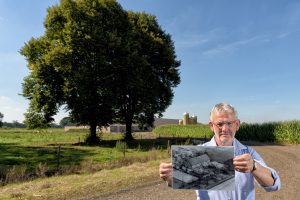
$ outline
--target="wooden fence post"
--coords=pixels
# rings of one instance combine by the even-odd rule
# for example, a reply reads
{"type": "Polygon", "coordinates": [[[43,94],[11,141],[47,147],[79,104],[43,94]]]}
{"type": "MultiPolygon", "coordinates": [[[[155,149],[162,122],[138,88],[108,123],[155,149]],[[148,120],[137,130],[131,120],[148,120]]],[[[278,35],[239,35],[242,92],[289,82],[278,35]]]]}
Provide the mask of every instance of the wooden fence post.
{"type": "Polygon", "coordinates": [[[59,143],[57,151],[57,166],[56,171],[58,172],[60,169],[60,156],[61,146],[59,143]]]}

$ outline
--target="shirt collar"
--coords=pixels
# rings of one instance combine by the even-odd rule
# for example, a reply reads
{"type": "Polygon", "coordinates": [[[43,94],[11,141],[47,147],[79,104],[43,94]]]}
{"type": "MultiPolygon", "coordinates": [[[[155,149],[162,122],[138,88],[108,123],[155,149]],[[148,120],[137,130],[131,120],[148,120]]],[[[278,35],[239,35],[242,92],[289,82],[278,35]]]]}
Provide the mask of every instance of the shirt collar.
{"type": "MultiPolygon", "coordinates": [[[[249,153],[249,151],[248,147],[239,142],[236,138],[234,138],[233,143],[233,144],[235,151],[235,155],[241,155],[247,153],[249,153]]],[[[216,142],[214,137],[206,144],[209,146],[217,146],[216,142]]]]}

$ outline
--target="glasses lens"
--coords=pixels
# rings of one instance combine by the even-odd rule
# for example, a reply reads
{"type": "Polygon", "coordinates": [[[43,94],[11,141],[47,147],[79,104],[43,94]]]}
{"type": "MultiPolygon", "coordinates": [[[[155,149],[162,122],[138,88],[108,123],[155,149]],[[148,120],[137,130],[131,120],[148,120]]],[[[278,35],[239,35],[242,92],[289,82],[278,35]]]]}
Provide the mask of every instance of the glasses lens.
{"type": "Polygon", "coordinates": [[[212,123],[215,125],[219,128],[222,128],[225,124],[229,126],[230,128],[232,126],[235,121],[230,121],[232,122],[224,122],[212,123]]]}

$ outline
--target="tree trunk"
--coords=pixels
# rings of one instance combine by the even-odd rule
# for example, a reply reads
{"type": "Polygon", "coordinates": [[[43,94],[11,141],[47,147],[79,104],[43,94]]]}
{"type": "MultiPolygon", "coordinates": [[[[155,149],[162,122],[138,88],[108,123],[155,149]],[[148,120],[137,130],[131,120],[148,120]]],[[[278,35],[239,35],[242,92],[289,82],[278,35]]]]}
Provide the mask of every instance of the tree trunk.
{"type": "Polygon", "coordinates": [[[98,144],[100,142],[100,138],[98,137],[97,136],[96,130],[97,126],[97,124],[92,122],[90,124],[90,136],[88,137],[86,142],[89,144],[98,144]]]}
{"type": "Polygon", "coordinates": [[[97,137],[96,132],[96,125],[95,124],[91,124],[90,127],[90,133],[91,139],[95,139],[97,137]]]}
{"type": "Polygon", "coordinates": [[[126,122],[126,128],[125,139],[124,137],[125,141],[135,140],[134,139],[132,135],[132,119],[128,119],[127,117],[126,122]]]}

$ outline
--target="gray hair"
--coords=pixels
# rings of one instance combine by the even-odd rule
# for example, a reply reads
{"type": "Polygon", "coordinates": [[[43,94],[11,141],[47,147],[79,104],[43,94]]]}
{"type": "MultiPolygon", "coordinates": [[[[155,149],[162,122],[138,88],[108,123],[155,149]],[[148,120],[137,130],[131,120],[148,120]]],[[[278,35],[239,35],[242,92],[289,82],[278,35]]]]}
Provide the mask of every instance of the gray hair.
{"type": "Polygon", "coordinates": [[[238,114],[234,107],[231,105],[227,103],[219,103],[215,105],[212,109],[210,113],[210,121],[212,121],[212,116],[213,112],[217,111],[217,112],[221,113],[225,113],[232,114],[236,119],[238,118],[238,114]]]}

